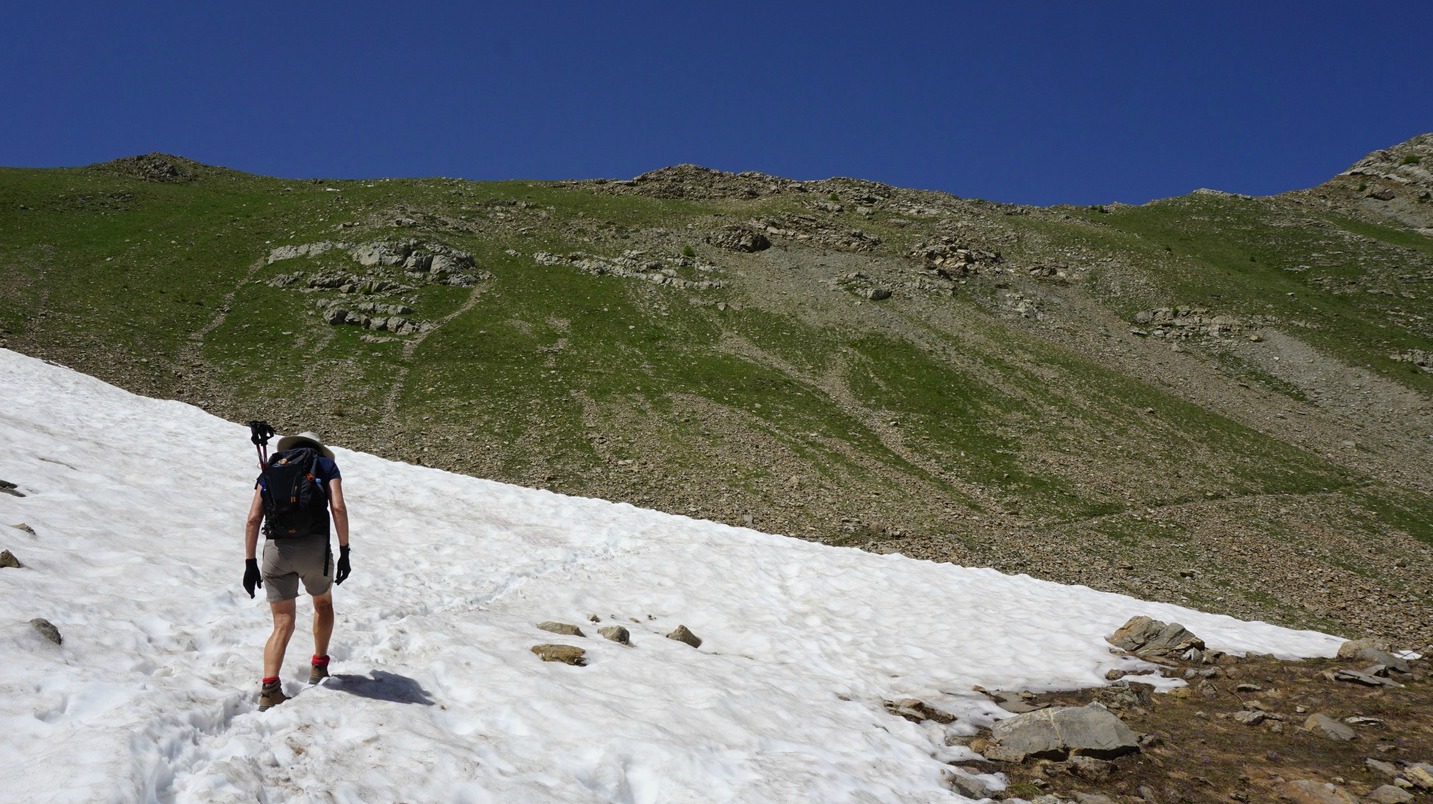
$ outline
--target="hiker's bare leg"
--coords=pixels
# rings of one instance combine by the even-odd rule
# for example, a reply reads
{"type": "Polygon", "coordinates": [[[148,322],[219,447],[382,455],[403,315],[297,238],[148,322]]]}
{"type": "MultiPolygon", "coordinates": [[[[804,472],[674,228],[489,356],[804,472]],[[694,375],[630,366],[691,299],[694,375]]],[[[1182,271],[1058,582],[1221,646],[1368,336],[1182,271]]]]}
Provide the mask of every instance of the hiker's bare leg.
{"type": "Polygon", "coordinates": [[[313,624],[314,646],[314,656],[327,656],[328,647],[334,624],[334,612],[332,602],[332,592],[312,598],[315,609],[313,624]]]}
{"type": "Polygon", "coordinates": [[[295,630],[296,600],[292,599],[286,601],[270,603],[275,626],[266,644],[264,655],[264,678],[279,677],[287,646],[295,630]]]}

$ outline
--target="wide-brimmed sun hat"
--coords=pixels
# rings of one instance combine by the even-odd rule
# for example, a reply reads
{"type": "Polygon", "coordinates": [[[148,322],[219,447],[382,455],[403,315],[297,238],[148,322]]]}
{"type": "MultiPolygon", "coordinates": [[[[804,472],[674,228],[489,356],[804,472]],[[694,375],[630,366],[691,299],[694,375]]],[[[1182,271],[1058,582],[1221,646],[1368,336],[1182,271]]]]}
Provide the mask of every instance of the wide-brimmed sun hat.
{"type": "Polygon", "coordinates": [[[282,437],[277,441],[275,449],[280,452],[298,447],[309,447],[314,449],[324,456],[330,459],[336,458],[333,451],[323,444],[320,436],[310,431],[306,431],[295,435],[287,435],[282,437]]]}

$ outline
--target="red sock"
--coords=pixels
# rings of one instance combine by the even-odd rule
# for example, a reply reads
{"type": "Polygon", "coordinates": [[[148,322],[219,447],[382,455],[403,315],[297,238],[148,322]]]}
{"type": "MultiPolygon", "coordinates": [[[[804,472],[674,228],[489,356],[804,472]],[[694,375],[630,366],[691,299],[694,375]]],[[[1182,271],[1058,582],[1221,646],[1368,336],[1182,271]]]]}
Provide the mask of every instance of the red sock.
{"type": "Polygon", "coordinates": [[[327,655],[322,656],[314,655],[311,661],[312,666],[328,667],[329,662],[329,656],[327,655]]]}
{"type": "Polygon", "coordinates": [[[264,678],[261,680],[261,684],[266,686],[275,683],[279,682],[279,676],[264,678]]]}

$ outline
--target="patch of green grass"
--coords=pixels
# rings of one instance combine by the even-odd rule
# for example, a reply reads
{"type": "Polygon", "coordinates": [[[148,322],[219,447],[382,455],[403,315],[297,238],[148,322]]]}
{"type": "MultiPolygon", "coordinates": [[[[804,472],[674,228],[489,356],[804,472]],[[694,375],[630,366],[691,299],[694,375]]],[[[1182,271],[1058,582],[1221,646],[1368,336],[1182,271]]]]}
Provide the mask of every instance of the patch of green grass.
{"type": "Polygon", "coordinates": [[[1138,305],[1163,306],[1186,305],[1204,306],[1217,313],[1271,317],[1326,352],[1354,365],[1365,365],[1396,381],[1423,391],[1433,391],[1433,378],[1416,376],[1388,356],[1426,343],[1426,336],[1388,314],[1401,301],[1366,291],[1392,284],[1399,265],[1433,265],[1433,242],[1414,233],[1337,217],[1298,212],[1260,200],[1229,196],[1191,195],[1096,216],[1075,212],[1075,216],[1099,225],[1081,228],[1043,224],[1047,238],[1063,238],[1128,258],[1139,253],[1172,243],[1174,254],[1150,259],[1141,269],[1145,278],[1161,291],[1157,298],[1135,295],[1123,309],[1130,316],[1138,305]]]}
{"type": "Polygon", "coordinates": [[[1399,530],[1428,545],[1433,545],[1433,496],[1411,490],[1383,485],[1378,485],[1348,493],[1354,504],[1379,527],[1399,530]]]}

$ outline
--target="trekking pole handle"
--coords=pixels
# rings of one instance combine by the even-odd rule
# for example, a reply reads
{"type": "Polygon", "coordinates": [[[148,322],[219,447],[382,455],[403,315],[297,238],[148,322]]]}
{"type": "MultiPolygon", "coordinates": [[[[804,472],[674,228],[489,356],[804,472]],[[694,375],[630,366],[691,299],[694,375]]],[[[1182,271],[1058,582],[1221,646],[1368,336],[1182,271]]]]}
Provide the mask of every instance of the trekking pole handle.
{"type": "Polygon", "coordinates": [[[275,432],[267,421],[259,420],[247,422],[251,430],[251,441],[257,446],[266,446],[269,438],[275,435],[275,432]]]}

